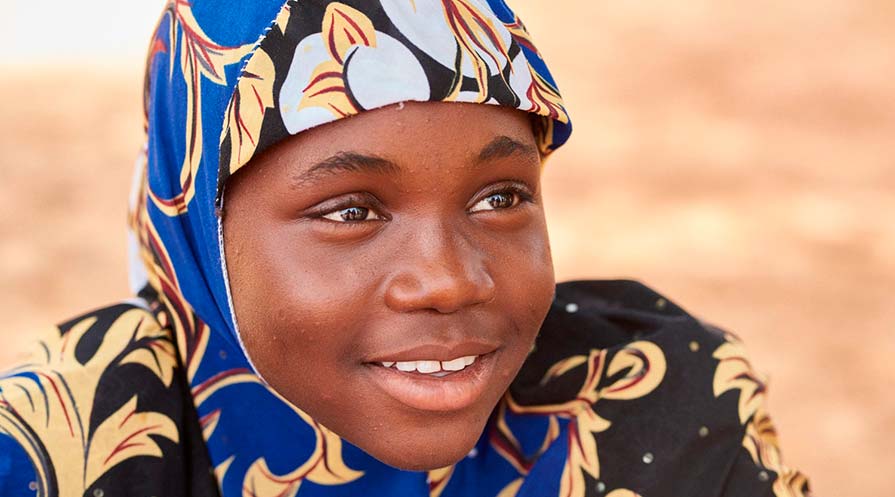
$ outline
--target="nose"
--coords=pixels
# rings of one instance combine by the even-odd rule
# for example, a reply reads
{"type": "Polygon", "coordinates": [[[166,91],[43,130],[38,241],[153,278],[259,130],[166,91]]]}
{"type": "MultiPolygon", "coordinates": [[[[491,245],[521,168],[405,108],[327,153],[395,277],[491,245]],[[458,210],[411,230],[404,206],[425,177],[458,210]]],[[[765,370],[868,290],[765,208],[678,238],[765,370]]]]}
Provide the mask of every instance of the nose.
{"type": "Polygon", "coordinates": [[[489,302],[494,299],[496,287],[485,262],[484,253],[460,234],[447,229],[429,229],[415,232],[410,240],[396,256],[396,270],[386,284],[385,298],[387,307],[399,312],[430,310],[443,314],[453,313],[474,305],[489,302]]]}

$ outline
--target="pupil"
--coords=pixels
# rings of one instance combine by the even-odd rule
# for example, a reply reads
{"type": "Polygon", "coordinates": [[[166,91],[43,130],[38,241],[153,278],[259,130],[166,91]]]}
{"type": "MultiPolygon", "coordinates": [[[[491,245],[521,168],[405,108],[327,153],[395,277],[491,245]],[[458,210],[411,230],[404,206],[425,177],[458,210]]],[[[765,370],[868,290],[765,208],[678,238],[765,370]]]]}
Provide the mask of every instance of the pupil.
{"type": "Polygon", "coordinates": [[[502,208],[507,208],[512,206],[513,198],[508,194],[504,193],[492,194],[488,199],[489,204],[495,209],[502,208]]]}
{"type": "Polygon", "coordinates": [[[341,212],[341,216],[344,221],[361,221],[366,219],[368,213],[368,209],[361,207],[354,207],[342,210],[341,212]]]}

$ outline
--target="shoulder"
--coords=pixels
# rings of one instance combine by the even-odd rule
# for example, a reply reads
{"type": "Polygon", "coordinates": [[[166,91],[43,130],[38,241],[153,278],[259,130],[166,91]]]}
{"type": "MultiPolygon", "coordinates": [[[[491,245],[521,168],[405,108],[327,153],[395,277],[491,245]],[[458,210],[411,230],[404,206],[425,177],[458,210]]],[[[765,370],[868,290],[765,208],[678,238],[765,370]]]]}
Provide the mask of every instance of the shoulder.
{"type": "Polygon", "coordinates": [[[735,335],[698,320],[668,298],[636,281],[577,281],[558,285],[555,299],[534,348],[507,396],[510,414],[545,414],[568,420],[563,495],[584,495],[579,489],[592,486],[596,478],[607,490],[622,489],[645,495],[803,495],[808,488],[803,476],[783,466],[765,407],[766,383],[754,370],[743,345],[735,335]],[[748,476],[739,490],[731,487],[735,470],[748,476]],[[777,493],[785,486],[790,493],[777,493]]]}
{"type": "MultiPolygon", "coordinates": [[[[49,329],[37,340],[29,357],[0,375],[0,434],[6,434],[1,443],[20,449],[5,451],[11,463],[20,464],[22,457],[27,457],[35,475],[32,481],[42,490],[41,495],[55,495],[58,490],[85,492],[99,482],[107,483],[112,471],[126,471],[135,476],[133,461],[141,459],[141,465],[152,466],[145,458],[160,458],[164,452],[176,452],[184,409],[184,388],[178,376],[179,363],[171,333],[157,321],[155,315],[138,300],[100,308],[49,329]]],[[[0,481],[11,478],[0,470],[0,481]]]]}

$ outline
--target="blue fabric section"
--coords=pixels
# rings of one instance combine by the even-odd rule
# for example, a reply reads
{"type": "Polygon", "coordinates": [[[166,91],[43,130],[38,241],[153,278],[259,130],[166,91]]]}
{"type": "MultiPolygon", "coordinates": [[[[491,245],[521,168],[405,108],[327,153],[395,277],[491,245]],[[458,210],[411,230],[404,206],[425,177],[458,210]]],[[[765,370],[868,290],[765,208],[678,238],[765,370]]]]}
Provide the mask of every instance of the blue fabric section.
{"type": "Polygon", "coordinates": [[[0,433],[0,494],[4,497],[34,497],[37,493],[37,480],[34,468],[23,448],[9,436],[0,433]]]}
{"type": "Polygon", "coordinates": [[[527,457],[534,458],[537,452],[541,447],[544,440],[548,433],[549,422],[549,418],[545,416],[525,415],[508,415],[506,422],[510,429],[517,437],[521,446],[522,453],[527,457]]]}
{"type": "Polygon", "coordinates": [[[269,26],[286,1],[282,0],[253,0],[249,2],[235,2],[224,0],[192,1],[194,15],[202,28],[209,37],[221,45],[232,46],[255,42],[269,26]]]}
{"type": "Polygon", "coordinates": [[[506,3],[504,0],[488,0],[489,7],[490,7],[499,20],[505,23],[512,23],[515,19],[515,14],[506,3]]]}
{"type": "Polygon", "coordinates": [[[538,497],[560,495],[560,480],[568,455],[568,420],[564,420],[561,425],[560,436],[538,460],[525,480],[516,497],[538,497]]]}
{"type": "MultiPolygon", "coordinates": [[[[237,342],[231,320],[218,247],[217,218],[214,206],[218,169],[219,144],[224,115],[236,82],[236,75],[247,57],[241,61],[225,66],[226,85],[215,84],[200,72],[194,90],[194,101],[200,104],[202,151],[196,179],[195,197],[190,203],[188,212],[174,219],[156,209],[151,214],[174,264],[183,295],[203,321],[215,330],[228,333],[232,348],[237,342]]],[[[171,41],[169,34],[173,13],[162,20],[157,37],[166,46],[166,52],[156,54],[151,64],[152,90],[149,111],[148,155],[149,187],[158,196],[169,199],[181,191],[181,170],[189,141],[187,115],[189,97],[186,79],[182,76],[183,36],[179,34],[171,41]],[[170,57],[171,49],[175,50],[174,57],[170,57]]],[[[216,50],[215,46],[234,47],[254,44],[269,27],[285,2],[266,0],[247,4],[221,1],[192,1],[192,14],[213,46],[204,50],[216,50]]]]}

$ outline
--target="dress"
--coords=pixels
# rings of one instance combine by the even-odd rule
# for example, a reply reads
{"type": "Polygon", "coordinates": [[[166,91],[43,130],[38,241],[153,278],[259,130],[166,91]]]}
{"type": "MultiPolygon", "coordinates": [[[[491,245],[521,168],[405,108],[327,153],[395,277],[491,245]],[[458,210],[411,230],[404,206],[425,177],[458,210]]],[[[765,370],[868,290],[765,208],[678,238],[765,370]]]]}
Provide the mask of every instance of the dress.
{"type": "MultiPolygon", "coordinates": [[[[752,369],[737,337],[699,322],[674,303],[634,281],[581,281],[560,284],[535,348],[471,454],[451,468],[429,472],[404,472],[386,466],[329,433],[318,464],[303,476],[250,472],[243,483],[247,496],[299,495],[506,496],[665,496],[784,497],[809,495],[806,477],[782,464],[775,431],[764,408],[765,386],[752,369]]],[[[1,380],[0,490],[7,497],[42,495],[122,495],[219,496],[218,478],[226,477],[227,463],[212,469],[203,435],[216,421],[197,417],[171,331],[158,324],[169,320],[159,312],[131,302],[103,308],[65,323],[40,345],[29,364],[6,373],[1,380]],[[58,490],[64,484],[79,491],[58,490]],[[78,450],[84,438],[88,450],[78,450]]],[[[263,431],[264,415],[249,430],[263,431]]]]}

